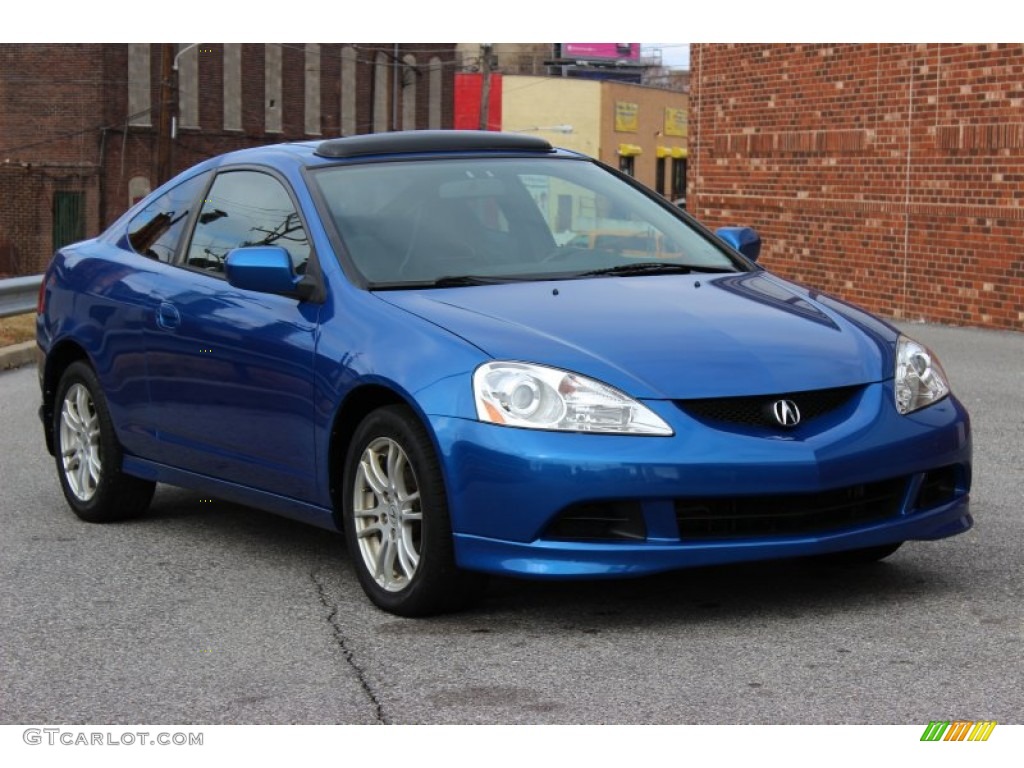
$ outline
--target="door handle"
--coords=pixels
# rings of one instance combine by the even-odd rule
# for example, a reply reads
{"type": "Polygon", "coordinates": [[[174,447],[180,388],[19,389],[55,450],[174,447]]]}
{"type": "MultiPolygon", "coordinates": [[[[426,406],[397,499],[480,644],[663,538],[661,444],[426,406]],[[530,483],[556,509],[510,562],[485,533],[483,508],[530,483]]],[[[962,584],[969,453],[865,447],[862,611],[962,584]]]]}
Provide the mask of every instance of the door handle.
{"type": "Polygon", "coordinates": [[[158,325],[162,328],[169,330],[177,328],[180,323],[180,314],[174,305],[168,302],[162,302],[158,307],[156,319],[158,325]]]}

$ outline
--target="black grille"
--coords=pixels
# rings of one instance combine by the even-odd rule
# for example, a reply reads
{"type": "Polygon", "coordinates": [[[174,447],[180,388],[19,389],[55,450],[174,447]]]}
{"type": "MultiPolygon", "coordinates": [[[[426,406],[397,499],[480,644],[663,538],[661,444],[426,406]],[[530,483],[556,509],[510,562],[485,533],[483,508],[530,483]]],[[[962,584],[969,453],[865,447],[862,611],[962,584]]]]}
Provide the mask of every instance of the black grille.
{"type": "Polygon", "coordinates": [[[907,485],[907,477],[851,486],[819,493],[741,497],[678,499],[674,503],[680,538],[685,539],[711,539],[812,534],[885,519],[898,514],[907,485]]]}
{"type": "Polygon", "coordinates": [[[861,387],[844,387],[795,393],[741,397],[688,400],[676,401],[679,407],[693,417],[703,421],[763,427],[780,428],[772,413],[772,405],[780,400],[790,400],[798,406],[802,423],[826,414],[843,406],[859,391],[861,387]]]}
{"type": "Polygon", "coordinates": [[[559,514],[541,537],[547,539],[572,540],[600,540],[604,541],[629,540],[643,540],[646,536],[646,528],[641,506],[638,502],[622,501],[584,503],[572,506],[559,514]]]}
{"type": "Polygon", "coordinates": [[[957,467],[952,465],[927,472],[924,477],[914,505],[916,509],[926,509],[951,502],[957,495],[957,467]]]}

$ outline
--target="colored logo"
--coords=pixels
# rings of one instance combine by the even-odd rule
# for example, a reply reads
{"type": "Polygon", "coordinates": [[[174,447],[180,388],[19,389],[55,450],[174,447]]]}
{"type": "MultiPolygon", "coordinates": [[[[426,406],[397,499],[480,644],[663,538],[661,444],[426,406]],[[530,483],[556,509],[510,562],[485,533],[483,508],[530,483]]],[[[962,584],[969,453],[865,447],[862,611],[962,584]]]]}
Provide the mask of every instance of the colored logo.
{"type": "Polygon", "coordinates": [[[920,740],[925,741],[987,741],[997,724],[997,721],[931,721],[926,728],[920,740]]]}

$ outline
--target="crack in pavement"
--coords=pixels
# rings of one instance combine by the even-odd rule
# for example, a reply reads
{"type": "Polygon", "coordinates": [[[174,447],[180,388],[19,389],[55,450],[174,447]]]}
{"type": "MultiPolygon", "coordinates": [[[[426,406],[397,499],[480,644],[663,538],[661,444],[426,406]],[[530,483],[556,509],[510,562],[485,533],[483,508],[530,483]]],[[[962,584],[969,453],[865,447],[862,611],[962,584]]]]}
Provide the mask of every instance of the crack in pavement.
{"type": "Polygon", "coordinates": [[[390,720],[386,713],[381,702],[362,667],[355,660],[353,651],[349,648],[341,626],[338,620],[338,607],[328,602],[326,590],[316,572],[311,572],[310,576],[317,590],[318,599],[323,607],[329,611],[326,620],[331,627],[337,645],[340,649],[345,660],[355,673],[359,683],[374,709],[377,724],[390,724],[390,720]]]}

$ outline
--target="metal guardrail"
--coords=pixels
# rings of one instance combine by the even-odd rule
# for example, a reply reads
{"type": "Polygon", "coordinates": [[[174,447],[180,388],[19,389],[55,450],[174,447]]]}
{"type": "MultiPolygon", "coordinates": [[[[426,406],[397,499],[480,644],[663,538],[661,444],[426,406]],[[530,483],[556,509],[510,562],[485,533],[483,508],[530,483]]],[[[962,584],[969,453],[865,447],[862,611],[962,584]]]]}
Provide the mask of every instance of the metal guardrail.
{"type": "Polygon", "coordinates": [[[24,276],[0,280],[0,318],[32,312],[36,307],[38,293],[43,275],[24,276]]]}

